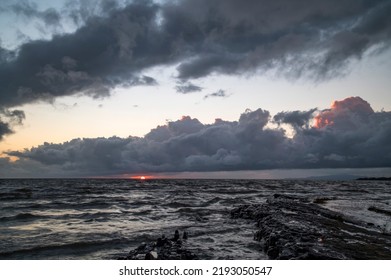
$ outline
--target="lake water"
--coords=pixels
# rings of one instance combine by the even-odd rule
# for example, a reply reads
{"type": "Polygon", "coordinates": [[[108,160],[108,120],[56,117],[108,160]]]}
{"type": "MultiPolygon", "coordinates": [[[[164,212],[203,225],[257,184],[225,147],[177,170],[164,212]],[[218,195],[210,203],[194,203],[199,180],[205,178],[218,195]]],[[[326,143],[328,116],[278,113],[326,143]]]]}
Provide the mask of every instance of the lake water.
{"type": "Polygon", "coordinates": [[[253,240],[253,235],[256,230],[255,223],[247,220],[230,218],[230,210],[242,204],[265,202],[268,197],[276,193],[302,196],[312,200],[325,197],[330,199],[322,206],[367,223],[371,223],[381,231],[391,231],[391,220],[389,215],[367,210],[371,206],[391,211],[391,182],[373,181],[345,181],[270,180],[136,180],[82,179],[4,180],[0,181],[0,259],[116,259],[124,256],[141,243],[155,240],[163,234],[170,237],[176,229],[189,232],[189,244],[201,259],[267,259],[259,243],[253,240]]]}

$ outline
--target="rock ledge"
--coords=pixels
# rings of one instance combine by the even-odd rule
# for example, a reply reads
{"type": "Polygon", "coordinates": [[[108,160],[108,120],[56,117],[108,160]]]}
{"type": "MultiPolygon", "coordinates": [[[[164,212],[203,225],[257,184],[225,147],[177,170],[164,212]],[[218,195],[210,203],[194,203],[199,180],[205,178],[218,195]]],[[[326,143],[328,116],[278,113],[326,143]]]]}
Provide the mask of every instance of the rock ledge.
{"type": "Polygon", "coordinates": [[[391,235],[380,231],[373,226],[348,219],[341,214],[324,208],[315,203],[309,201],[303,197],[275,194],[264,204],[243,205],[231,211],[231,217],[249,219],[256,221],[258,229],[254,235],[254,239],[263,243],[263,248],[270,259],[391,259],[391,235]]]}

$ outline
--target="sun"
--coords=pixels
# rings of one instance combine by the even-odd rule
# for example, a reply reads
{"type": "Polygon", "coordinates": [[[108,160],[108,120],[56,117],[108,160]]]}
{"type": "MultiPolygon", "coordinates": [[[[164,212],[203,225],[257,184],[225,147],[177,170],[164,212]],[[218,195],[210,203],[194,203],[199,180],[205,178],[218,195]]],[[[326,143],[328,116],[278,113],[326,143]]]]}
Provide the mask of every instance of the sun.
{"type": "Polygon", "coordinates": [[[144,180],[154,179],[155,177],[151,175],[136,175],[129,177],[132,179],[146,181],[144,180]]]}

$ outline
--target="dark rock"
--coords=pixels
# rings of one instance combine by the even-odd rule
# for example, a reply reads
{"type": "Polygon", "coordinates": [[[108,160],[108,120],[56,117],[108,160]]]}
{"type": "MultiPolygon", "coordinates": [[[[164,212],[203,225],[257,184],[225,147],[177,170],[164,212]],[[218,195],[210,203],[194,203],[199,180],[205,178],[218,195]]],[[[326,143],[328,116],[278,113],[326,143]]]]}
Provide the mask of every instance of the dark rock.
{"type": "Polygon", "coordinates": [[[276,256],[280,256],[278,257],[283,260],[287,260],[295,258],[295,253],[292,249],[288,248],[283,248],[285,249],[282,249],[281,253],[276,256]]]}
{"type": "Polygon", "coordinates": [[[279,249],[278,247],[270,246],[271,247],[267,247],[267,255],[272,259],[277,259],[277,258],[279,255],[279,249]]]}
{"type": "Polygon", "coordinates": [[[254,240],[262,242],[264,250],[270,259],[391,259],[391,240],[389,235],[380,232],[372,225],[351,220],[336,212],[324,208],[318,203],[312,203],[308,200],[299,196],[275,194],[263,204],[242,205],[231,211],[231,217],[249,219],[256,221],[258,229],[254,235],[254,240]]]}
{"type": "Polygon", "coordinates": [[[197,255],[188,248],[188,243],[186,242],[188,238],[188,233],[186,232],[183,233],[183,239],[184,240],[180,239],[180,235],[178,230],[176,230],[173,239],[169,240],[163,235],[154,242],[147,243],[143,243],[135,249],[130,251],[127,257],[119,259],[134,260],[142,260],[140,259],[151,260],[191,260],[198,259],[197,255]]]}
{"type": "Polygon", "coordinates": [[[158,238],[156,244],[157,247],[161,247],[164,246],[164,240],[163,242],[162,238],[158,238]]]}
{"type": "Polygon", "coordinates": [[[147,244],[143,242],[137,249],[140,250],[144,250],[146,248],[147,244]]]}
{"type": "Polygon", "coordinates": [[[169,240],[166,238],[164,234],[163,233],[162,237],[157,239],[156,245],[157,247],[161,247],[165,245],[169,240]]]}
{"type": "Polygon", "coordinates": [[[180,237],[179,232],[178,230],[175,230],[174,238],[171,240],[175,241],[179,240],[180,237]]]}

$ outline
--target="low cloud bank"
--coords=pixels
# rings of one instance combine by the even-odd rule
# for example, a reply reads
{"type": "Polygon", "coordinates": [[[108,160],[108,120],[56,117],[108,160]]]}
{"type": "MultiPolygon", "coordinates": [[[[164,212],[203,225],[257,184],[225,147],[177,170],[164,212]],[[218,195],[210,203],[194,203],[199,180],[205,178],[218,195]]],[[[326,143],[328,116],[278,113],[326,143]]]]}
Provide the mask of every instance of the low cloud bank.
{"type": "Polygon", "coordinates": [[[4,177],[10,174],[20,174],[42,172],[42,176],[104,176],[147,172],[220,171],[301,168],[356,168],[391,167],[391,112],[375,112],[367,102],[359,97],[351,97],[334,103],[331,108],[324,110],[317,110],[281,112],[272,117],[268,111],[260,109],[254,111],[246,110],[237,121],[225,121],[217,118],[213,124],[203,124],[197,119],[185,116],[179,120],[166,123],[151,130],[145,137],[76,139],[59,144],[47,143],[27,150],[7,152],[9,156],[19,157],[18,161],[12,162],[8,159],[0,159],[0,176],[4,177]],[[285,130],[280,126],[284,124],[290,125],[294,132],[293,137],[288,137],[285,130]],[[278,125],[274,129],[267,125],[272,123],[278,125]]]}

